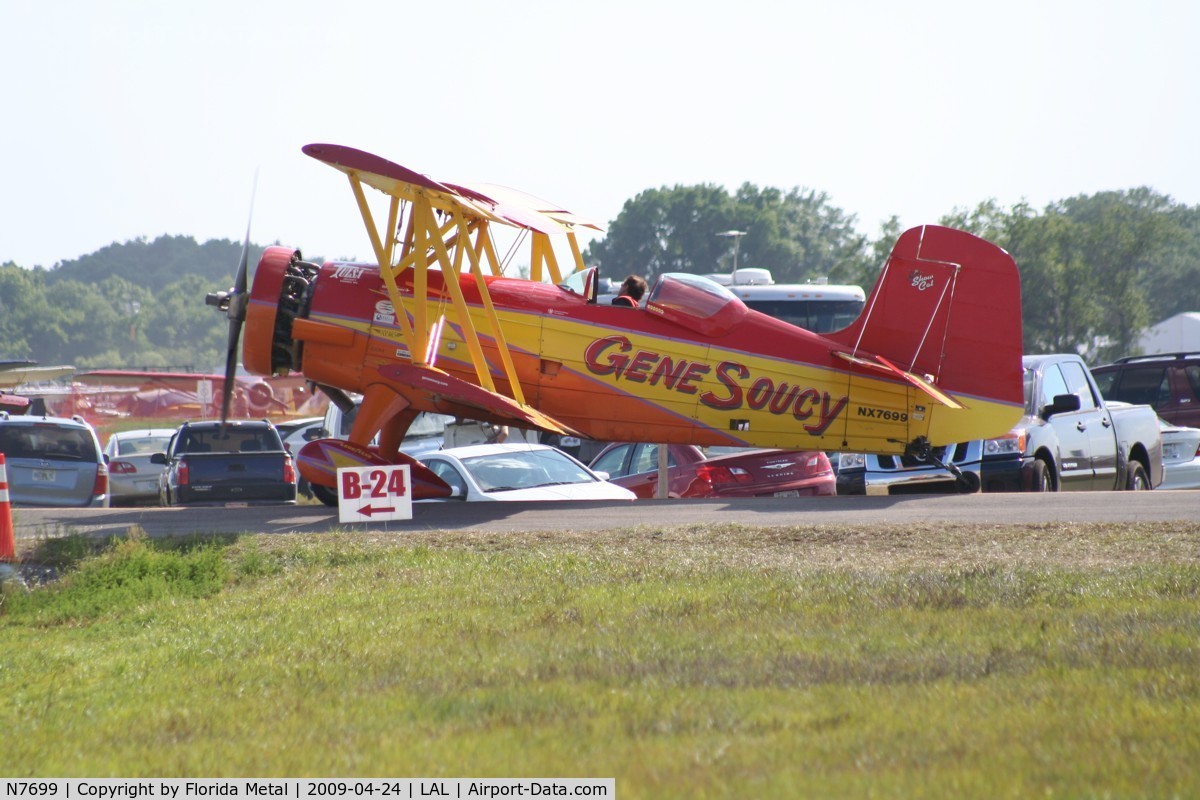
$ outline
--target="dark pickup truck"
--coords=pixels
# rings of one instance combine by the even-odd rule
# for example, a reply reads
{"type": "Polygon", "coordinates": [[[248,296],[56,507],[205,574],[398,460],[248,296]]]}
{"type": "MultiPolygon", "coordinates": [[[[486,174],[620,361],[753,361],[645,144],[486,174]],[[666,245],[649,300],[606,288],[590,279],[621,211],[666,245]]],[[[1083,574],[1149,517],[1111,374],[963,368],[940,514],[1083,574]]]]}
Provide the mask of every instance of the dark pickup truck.
{"type": "Polygon", "coordinates": [[[228,422],[206,421],[184,423],[171,439],[165,454],[156,454],[151,461],[166,465],[159,479],[160,503],[165,506],[192,505],[295,504],[297,496],[296,470],[290,454],[286,452],[279,434],[270,422],[237,420],[228,422]]]}

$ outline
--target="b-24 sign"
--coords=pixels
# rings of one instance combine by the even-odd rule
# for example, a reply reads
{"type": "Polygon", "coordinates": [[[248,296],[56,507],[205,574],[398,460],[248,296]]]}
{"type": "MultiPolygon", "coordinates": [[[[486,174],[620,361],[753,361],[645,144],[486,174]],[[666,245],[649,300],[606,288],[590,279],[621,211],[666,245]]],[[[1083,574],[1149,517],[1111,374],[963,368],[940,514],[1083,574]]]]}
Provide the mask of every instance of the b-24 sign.
{"type": "Polygon", "coordinates": [[[339,468],[337,472],[340,522],[368,522],[412,519],[411,472],[410,465],[400,465],[339,468]]]}

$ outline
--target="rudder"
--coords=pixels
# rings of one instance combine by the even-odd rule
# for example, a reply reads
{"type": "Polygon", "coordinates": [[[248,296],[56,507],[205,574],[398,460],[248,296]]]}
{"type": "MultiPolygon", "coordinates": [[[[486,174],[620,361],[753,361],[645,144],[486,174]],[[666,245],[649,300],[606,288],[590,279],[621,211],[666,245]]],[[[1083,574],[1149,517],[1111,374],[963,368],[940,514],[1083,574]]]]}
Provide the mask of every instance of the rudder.
{"type": "Polygon", "coordinates": [[[880,356],[904,370],[929,379],[942,391],[963,398],[978,398],[1005,404],[1024,405],[1021,360],[1023,352],[1019,273],[1011,256],[1001,248],[972,234],[946,227],[928,225],[910,229],[898,239],[857,321],[846,329],[827,336],[855,356],[880,356]]]}

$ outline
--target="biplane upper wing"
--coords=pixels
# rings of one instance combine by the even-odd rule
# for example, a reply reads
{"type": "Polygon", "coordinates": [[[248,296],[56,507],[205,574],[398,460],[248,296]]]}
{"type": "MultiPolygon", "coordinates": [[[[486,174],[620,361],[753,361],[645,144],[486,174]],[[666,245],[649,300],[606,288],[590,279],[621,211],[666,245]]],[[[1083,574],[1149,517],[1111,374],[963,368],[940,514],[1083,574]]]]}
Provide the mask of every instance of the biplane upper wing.
{"type": "Polygon", "coordinates": [[[306,154],[387,195],[409,201],[425,196],[439,210],[548,234],[568,232],[568,226],[579,224],[596,227],[594,223],[577,218],[564,210],[520,192],[488,184],[469,185],[441,182],[398,164],[351,147],[329,144],[309,144],[302,149],[306,154]]]}
{"type": "MultiPolygon", "coordinates": [[[[598,225],[549,202],[518,191],[491,184],[466,185],[440,181],[377,156],[353,148],[330,144],[309,144],[302,152],[347,175],[379,264],[410,363],[398,363],[391,378],[410,402],[422,397],[426,406],[435,393],[441,408],[475,409],[490,416],[568,434],[572,429],[537,410],[525,400],[483,273],[486,266],[494,276],[504,272],[491,238],[490,225],[499,224],[532,234],[530,279],[540,281],[545,268],[552,283],[562,283],[562,274],[549,237],[563,234],[570,245],[574,270],[583,269],[582,258],[574,232],[576,227],[599,229],[598,225]],[[479,386],[461,382],[434,368],[431,361],[441,321],[427,317],[430,268],[444,273],[473,273],[483,313],[479,331],[456,280],[442,284],[449,293],[451,321],[463,331],[479,386]],[[374,188],[390,198],[386,225],[377,225],[362,187],[374,188]],[[512,397],[501,394],[480,344],[482,337],[496,344],[502,381],[512,397]],[[401,292],[396,277],[407,270],[412,272],[411,291],[401,292]],[[462,384],[445,388],[448,379],[462,384]]],[[[318,335],[312,324],[305,323],[297,329],[318,335]]]]}
{"type": "Polygon", "coordinates": [[[553,203],[543,200],[525,192],[508,187],[489,183],[472,183],[460,185],[453,184],[457,190],[469,193],[504,210],[521,209],[532,210],[562,225],[584,227],[599,231],[603,230],[602,226],[592,220],[573,213],[553,203]]]}
{"type": "Polygon", "coordinates": [[[10,388],[29,383],[52,380],[75,372],[75,367],[66,365],[41,367],[31,366],[36,362],[8,362],[0,366],[0,387],[10,388]]]}

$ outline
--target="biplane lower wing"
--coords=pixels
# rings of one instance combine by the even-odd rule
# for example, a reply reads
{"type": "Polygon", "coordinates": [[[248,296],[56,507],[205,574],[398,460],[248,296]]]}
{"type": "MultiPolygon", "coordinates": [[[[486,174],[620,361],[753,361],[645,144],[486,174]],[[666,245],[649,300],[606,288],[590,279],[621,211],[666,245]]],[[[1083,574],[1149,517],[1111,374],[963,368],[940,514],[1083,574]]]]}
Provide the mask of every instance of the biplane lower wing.
{"type": "Polygon", "coordinates": [[[12,413],[24,413],[26,409],[30,406],[30,399],[21,396],[0,392],[0,411],[12,413]]]}
{"type": "Polygon", "coordinates": [[[482,388],[435,368],[407,363],[398,363],[379,367],[379,381],[366,386],[364,402],[360,409],[350,437],[366,441],[380,434],[379,446],[332,439],[321,439],[305,445],[296,456],[301,474],[313,484],[335,487],[336,470],[345,467],[408,464],[412,469],[413,497],[418,500],[450,496],[450,487],[424,466],[398,449],[404,432],[419,410],[477,419],[486,419],[528,428],[539,428],[562,434],[579,435],[576,431],[531,407],[520,404],[510,398],[482,388]]]}
{"type": "Polygon", "coordinates": [[[379,373],[394,391],[403,396],[415,407],[466,418],[499,420],[519,427],[536,428],[564,435],[580,436],[579,432],[530,406],[520,404],[511,398],[470,383],[436,368],[403,363],[380,367],[379,373]]]}
{"type": "Polygon", "coordinates": [[[405,465],[410,467],[412,498],[418,500],[448,497],[451,491],[449,486],[423,464],[403,452],[385,456],[375,446],[361,446],[348,441],[333,439],[320,439],[303,445],[296,457],[297,463],[303,476],[313,484],[330,487],[337,485],[337,470],[341,468],[405,465]]]}

